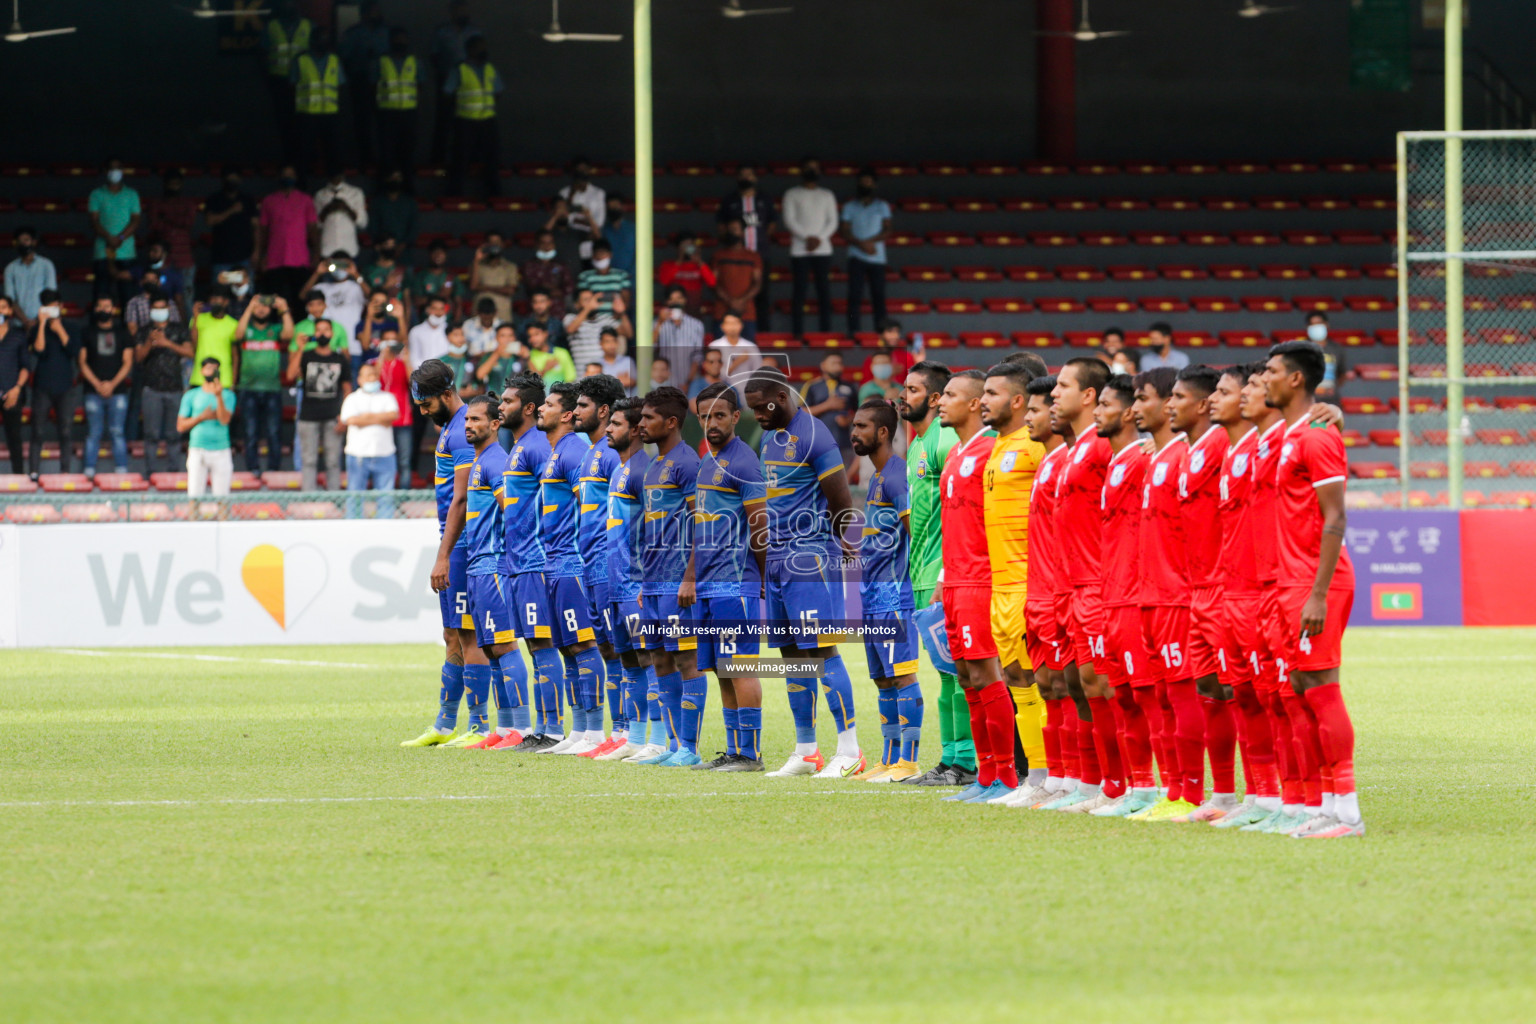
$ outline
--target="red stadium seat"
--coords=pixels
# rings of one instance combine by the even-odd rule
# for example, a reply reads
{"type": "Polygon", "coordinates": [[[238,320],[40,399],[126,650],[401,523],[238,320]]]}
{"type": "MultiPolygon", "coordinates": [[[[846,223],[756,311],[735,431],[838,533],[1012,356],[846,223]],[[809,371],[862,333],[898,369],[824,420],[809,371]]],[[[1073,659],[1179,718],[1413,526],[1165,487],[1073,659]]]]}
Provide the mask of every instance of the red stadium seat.
{"type": "Polygon", "coordinates": [[[959,336],[962,344],[967,347],[982,347],[986,348],[1005,347],[1010,344],[1010,338],[1004,332],[990,331],[962,331],[959,336]]]}
{"type": "Polygon", "coordinates": [[[1110,278],[1117,281],[1138,281],[1155,279],[1158,275],[1158,271],[1150,267],[1139,265],[1115,264],[1106,266],[1105,271],[1110,278]]]}
{"type": "Polygon", "coordinates": [[[1344,347],[1364,347],[1373,345],[1375,340],[1372,335],[1364,331],[1348,329],[1330,330],[1330,339],[1344,347]]]}
{"type": "Polygon", "coordinates": [[[1361,270],[1367,278],[1376,279],[1394,279],[1398,276],[1395,264],[1366,263],[1361,265],[1361,270]]]}
{"type": "Polygon", "coordinates": [[[57,523],[61,521],[60,513],[54,505],[43,503],[13,503],[5,507],[4,516],[6,522],[17,524],[40,524],[57,523]]]}
{"type": "Polygon", "coordinates": [[[1345,296],[1344,301],[1347,307],[1353,312],[1383,312],[1396,310],[1396,299],[1389,296],[1357,296],[1345,296]]]}
{"type": "Polygon", "coordinates": [[[1278,235],[1273,233],[1260,231],[1235,231],[1232,236],[1235,244],[1250,246],[1276,246],[1282,244],[1282,238],[1278,235]]]}
{"type": "Polygon", "coordinates": [[[1206,210],[1217,212],[1229,212],[1249,209],[1251,205],[1249,201],[1240,198],[1224,197],[1207,197],[1202,200],[1202,204],[1206,210]]]}
{"type": "MultiPolygon", "coordinates": [[[[1505,411],[1511,411],[1523,413],[1536,412],[1536,396],[1501,396],[1494,399],[1496,408],[1505,411]]],[[[0,483],[0,492],[5,489],[3,483],[0,483]]],[[[0,481],[8,479],[0,476],[0,481]]]]}
{"type": "Polygon", "coordinates": [[[1326,263],[1328,264],[1314,264],[1311,268],[1312,275],[1320,279],[1358,279],[1361,275],[1361,271],[1353,265],[1326,263]]]}
{"type": "Polygon", "coordinates": [[[1280,296],[1248,296],[1241,300],[1244,308],[1251,312],[1271,313],[1276,312],[1289,312],[1293,308],[1289,302],[1280,296]]]}
{"type": "Polygon", "coordinates": [[[1344,306],[1340,301],[1329,296],[1298,296],[1292,296],[1292,302],[1296,309],[1306,312],[1330,312],[1342,310],[1344,306]]]}
{"type": "Polygon", "coordinates": [[[1209,268],[1211,276],[1221,280],[1252,280],[1257,279],[1261,276],[1258,271],[1248,266],[1240,264],[1212,264],[1209,268]]]}
{"type": "Polygon", "coordinates": [[[972,163],[970,167],[972,173],[979,176],[995,177],[1014,176],[1020,174],[1020,168],[1014,164],[983,161],[972,163]]]}
{"type": "Polygon", "coordinates": [[[1536,460],[1517,460],[1508,464],[1513,475],[1524,478],[1536,478],[1536,460]]]}
{"type": "Polygon", "coordinates": [[[0,474],[0,494],[35,493],[38,489],[38,485],[25,474],[0,474]]]}
{"type": "Polygon", "coordinates": [[[973,236],[957,232],[935,231],[926,235],[929,244],[942,247],[962,247],[976,245],[976,240],[973,236]]]}
{"type": "Polygon", "coordinates": [[[1221,173],[1222,168],[1218,164],[1201,162],[1182,162],[1173,164],[1173,170],[1177,173],[1183,175],[1209,175],[1221,173]]]}
{"type": "Polygon", "coordinates": [[[1096,247],[1116,247],[1128,244],[1127,236],[1116,232],[1104,231],[1084,232],[1079,237],[1084,245],[1096,247]]]}
{"type": "Polygon", "coordinates": [[[1334,232],[1333,237],[1338,244],[1345,245],[1382,245],[1391,244],[1394,237],[1377,232],[1357,230],[1340,230],[1334,232]]]}
{"type": "Polygon", "coordinates": [[[1265,164],[1251,161],[1239,161],[1226,163],[1224,168],[1227,173],[1240,175],[1251,174],[1260,174],[1268,172],[1270,168],[1265,164]]]}
{"type": "Polygon", "coordinates": [[[935,298],[930,304],[934,312],[957,314],[972,314],[981,312],[983,307],[979,302],[966,298],[935,298]]]}
{"type": "Polygon", "coordinates": [[[1298,201],[1290,198],[1269,195],[1257,196],[1253,199],[1253,208],[1269,211],[1286,211],[1299,209],[1301,205],[1298,201]]]}
{"type": "Polygon", "coordinates": [[[1292,280],[1306,278],[1309,273],[1307,269],[1297,264],[1281,264],[1268,263],[1260,265],[1259,269],[1265,278],[1276,280],[1292,280]]]}
{"type": "Polygon", "coordinates": [[[1056,278],[1065,281],[1093,282],[1105,280],[1105,272],[1097,267],[1084,265],[1059,265],[1056,269],[1056,278]]]}
{"type": "Polygon", "coordinates": [[[1199,200],[1186,197],[1159,197],[1152,201],[1154,207],[1161,211],[1188,211],[1200,209],[1202,205],[1199,200]]]}
{"type": "Polygon", "coordinates": [[[1180,244],[1180,238],[1175,234],[1167,232],[1147,231],[1139,231],[1131,233],[1131,240],[1138,246],[1168,246],[1180,244]]]}
{"type": "Polygon", "coordinates": [[[987,312],[1010,314],[1032,312],[1035,307],[1029,300],[1021,298],[989,298],[982,300],[987,312]]]}
{"type": "Polygon", "coordinates": [[[1375,429],[1369,431],[1367,435],[1372,445],[1379,447],[1391,447],[1395,448],[1400,446],[1400,432],[1395,429],[1375,429]]]}
{"type": "Polygon", "coordinates": [[[174,506],[163,502],[135,502],[127,505],[127,519],[131,522],[166,522],[187,518],[186,505],[179,503],[174,506]]]}
{"type": "Polygon", "coordinates": [[[101,491],[145,491],[149,489],[149,483],[141,474],[134,472],[120,474],[116,473],[98,473],[95,478],[95,486],[101,491]]]}
{"type": "Polygon", "coordinates": [[[302,485],[302,478],[300,473],[293,471],[266,471],[262,476],[262,480],[266,488],[273,491],[286,490],[298,491],[302,485]]]}
{"type": "Polygon", "coordinates": [[[1363,363],[1355,366],[1353,372],[1358,379],[1365,380],[1390,381],[1398,379],[1398,370],[1396,364],[1380,363],[1363,363]]]}
{"type": "Polygon", "coordinates": [[[1503,478],[1510,476],[1508,468],[1501,463],[1489,460],[1476,460],[1464,463],[1464,471],[1466,476],[1470,478],[1503,478]]]}
{"type": "Polygon", "coordinates": [[[82,473],[58,473],[54,474],[42,474],[39,478],[38,483],[43,491],[49,493],[89,492],[94,489],[91,479],[82,473]]]}
{"type": "Polygon", "coordinates": [[[63,522],[78,523],[115,522],[122,520],[123,516],[108,502],[91,502],[87,503],[72,503],[62,506],[61,512],[63,522]]]}
{"type": "Polygon", "coordinates": [[[1247,330],[1230,330],[1219,333],[1223,345],[1232,348],[1267,348],[1270,344],[1270,340],[1263,332],[1247,330]]]}
{"type": "Polygon", "coordinates": [[[950,271],[954,280],[960,281],[983,282],[994,282],[1003,280],[1003,275],[1001,271],[991,267],[975,265],[965,265],[952,267],[950,271]]]}
{"type": "Polygon", "coordinates": [[[1001,209],[1011,212],[1039,212],[1049,208],[1049,204],[1043,200],[1030,198],[1006,198],[1000,201],[1001,209]]]}
{"type": "Polygon", "coordinates": [[[1526,443],[1526,437],[1520,430],[1513,428],[1487,428],[1475,430],[1474,436],[1478,444],[1507,446],[1514,445],[1522,445],[1526,443]]]}
{"type": "Polygon", "coordinates": [[[1408,501],[1409,506],[1414,508],[1431,507],[1443,507],[1448,505],[1448,493],[1443,491],[1432,493],[1420,490],[1409,491],[1408,501]]]}
{"type": "Polygon", "coordinates": [[[1177,313],[1188,312],[1190,308],[1189,304],[1176,297],[1146,297],[1141,299],[1139,303],[1142,309],[1154,313],[1177,313]]]}
{"type": "Polygon", "coordinates": [[[1338,400],[1340,407],[1344,413],[1352,415],[1363,415],[1384,414],[1391,411],[1388,402],[1384,399],[1368,396],[1341,396],[1338,400]]]}
{"type": "Polygon", "coordinates": [[[853,346],[853,341],[839,332],[806,332],[803,337],[807,347],[818,349],[844,348],[853,346]]]}
{"type": "Polygon", "coordinates": [[[901,268],[900,272],[903,279],[916,282],[947,281],[951,280],[950,271],[942,266],[916,265],[901,268]]]}
{"type": "Polygon", "coordinates": [[[1448,474],[1448,466],[1444,461],[1417,460],[1410,463],[1410,477],[1417,479],[1445,479],[1448,474]]]}
{"type": "Polygon", "coordinates": [[[1036,307],[1038,311],[1049,313],[1077,313],[1084,312],[1086,308],[1082,302],[1076,299],[1068,297],[1054,297],[1036,299],[1036,307]]]}
{"type": "Polygon", "coordinates": [[[1206,332],[1196,331],[1175,331],[1173,335],[1176,347],[1195,349],[1216,347],[1218,343],[1217,336],[1206,332]]]}
{"type": "Polygon", "coordinates": [[[1019,265],[1010,265],[1003,268],[1004,273],[1010,281],[1021,282],[1034,282],[1044,280],[1055,280],[1055,274],[1051,269],[1039,266],[1019,265]]]}
{"type": "Polygon", "coordinates": [[[1355,429],[1345,429],[1341,431],[1343,443],[1347,449],[1367,446],[1368,440],[1364,434],[1360,431],[1355,429]]]}
{"type": "Polygon", "coordinates": [[[1209,313],[1230,313],[1239,309],[1240,305],[1235,299],[1217,296],[1192,296],[1189,301],[1192,307],[1196,312],[1209,313]]]}
{"type": "Polygon", "coordinates": [[[1196,232],[1192,231],[1182,233],[1182,238],[1185,244],[1201,246],[1223,246],[1231,244],[1231,238],[1223,234],[1211,232],[1196,232]]]}
{"type": "Polygon", "coordinates": [[[1075,348],[1098,347],[1103,344],[1103,333],[1098,331],[1068,331],[1063,336],[1067,346],[1075,348]]]}
{"type": "Polygon", "coordinates": [[[290,519],[338,519],[345,518],[339,506],[333,501],[322,500],[316,501],[292,502],[286,508],[286,516],[290,519]]]}
{"type": "Polygon", "coordinates": [[[910,314],[924,313],[929,311],[929,304],[923,300],[907,298],[894,298],[887,301],[888,311],[893,313],[910,314]]]}
{"type": "Polygon", "coordinates": [[[1166,264],[1159,267],[1158,271],[1164,279],[1173,280],[1202,280],[1208,278],[1208,272],[1203,268],[1197,265],[1187,264],[1166,264]]]}
{"type": "Polygon", "coordinates": [[[1052,207],[1059,211],[1076,212],[1096,210],[1100,207],[1096,200],[1079,198],[1059,198],[1052,201],[1052,207]]]}
{"type": "Polygon", "coordinates": [[[242,471],[232,473],[231,482],[231,491],[244,491],[262,490],[262,482],[259,474],[242,471]]]}
{"type": "Polygon", "coordinates": [[[1120,212],[1132,212],[1145,210],[1149,208],[1149,204],[1145,201],[1127,197],[1115,197],[1102,200],[1101,204],[1104,209],[1120,212]]]}
{"type": "Polygon", "coordinates": [[[161,472],[151,474],[150,483],[154,490],[161,492],[185,492],[187,488],[187,474],[183,472],[161,472]]]}
{"type": "Polygon", "coordinates": [[[970,173],[964,164],[946,161],[925,161],[920,165],[923,175],[943,177],[964,176],[970,173]]]}
{"type": "Polygon", "coordinates": [[[802,348],[802,343],[790,333],[760,332],[757,337],[755,342],[760,349],[774,349],[781,350],[802,348]]]}
{"type": "Polygon", "coordinates": [[[1485,328],[1476,332],[1476,339],[1483,344],[1508,345],[1517,345],[1530,341],[1530,331],[1513,328],[1485,328]]]}
{"type": "Polygon", "coordinates": [[[235,520],[255,520],[259,521],[283,519],[287,517],[283,506],[275,502],[239,502],[228,505],[228,517],[235,520]]]}
{"type": "Polygon", "coordinates": [[[1015,345],[1025,348],[1049,348],[1058,347],[1062,344],[1062,340],[1054,334],[1042,331],[1021,331],[1012,333],[1012,339],[1015,345]]]}
{"type": "Polygon", "coordinates": [[[1447,447],[1448,431],[1440,429],[1421,431],[1416,440],[1416,444],[1426,447],[1447,447]]]}
{"type": "MultiPolygon", "coordinates": [[[[1041,247],[1058,247],[1073,246],[1077,244],[1077,238],[1070,234],[1060,232],[1042,231],[1035,231],[1028,234],[1029,244],[1041,247]]],[[[984,244],[995,244],[985,241],[984,237],[984,244]]]]}
{"type": "Polygon", "coordinates": [[[1410,295],[1407,301],[1409,309],[1422,312],[1441,311],[1445,308],[1442,300],[1436,297],[1420,295],[1410,295]]]}
{"type": "Polygon", "coordinates": [[[1383,461],[1350,462],[1349,468],[1351,475],[1363,479],[1399,479],[1399,470],[1396,464],[1383,461]]]}
{"type": "Polygon", "coordinates": [[[1169,173],[1169,167],[1160,163],[1141,161],[1132,161],[1125,164],[1124,169],[1127,174],[1131,174],[1147,176],[1152,175],[1163,175],[1169,173]]]}
{"type": "Polygon", "coordinates": [[[1124,297],[1102,296],[1090,296],[1086,300],[1089,309],[1096,313],[1125,313],[1133,311],[1137,308],[1137,304],[1134,300],[1124,297]]]}
{"type": "Polygon", "coordinates": [[[1352,208],[1354,201],[1339,197],[1316,196],[1305,198],[1303,202],[1307,209],[1317,211],[1333,211],[1352,208]]]}

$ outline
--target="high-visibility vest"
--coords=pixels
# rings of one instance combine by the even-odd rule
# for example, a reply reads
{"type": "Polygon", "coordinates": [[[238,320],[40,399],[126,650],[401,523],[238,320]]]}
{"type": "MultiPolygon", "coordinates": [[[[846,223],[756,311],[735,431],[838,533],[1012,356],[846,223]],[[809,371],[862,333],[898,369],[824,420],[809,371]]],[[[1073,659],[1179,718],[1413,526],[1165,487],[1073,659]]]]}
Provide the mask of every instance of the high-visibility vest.
{"type": "Polygon", "coordinates": [[[459,66],[459,80],[457,94],[456,115],[460,118],[472,120],[491,119],[495,117],[495,99],[493,90],[497,81],[497,74],[493,66],[487,63],[484,68],[483,82],[470,64],[466,62],[459,66]]]}
{"type": "Polygon", "coordinates": [[[288,37],[286,31],[280,21],[274,18],[267,23],[268,47],[268,58],[267,63],[269,74],[285,78],[289,76],[293,59],[299,54],[309,49],[313,25],[309,19],[301,18],[295,27],[292,37],[288,37]]]}
{"type": "Polygon", "coordinates": [[[383,55],[380,59],[380,77],[377,88],[377,105],[380,109],[401,110],[415,110],[418,102],[417,67],[416,57],[412,55],[404,59],[397,68],[391,57],[383,55]]]}
{"type": "Polygon", "coordinates": [[[337,114],[339,109],[340,60],[336,54],[327,54],[323,74],[319,69],[312,54],[305,52],[297,57],[299,76],[295,94],[296,112],[304,114],[337,114]]]}

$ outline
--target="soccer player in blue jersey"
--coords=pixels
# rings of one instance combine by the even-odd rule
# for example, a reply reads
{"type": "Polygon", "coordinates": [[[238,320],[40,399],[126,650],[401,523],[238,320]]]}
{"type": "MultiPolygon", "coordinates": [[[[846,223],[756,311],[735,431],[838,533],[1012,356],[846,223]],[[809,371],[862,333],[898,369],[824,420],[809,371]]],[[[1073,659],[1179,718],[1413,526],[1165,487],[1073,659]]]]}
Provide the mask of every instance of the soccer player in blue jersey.
{"type": "Polygon", "coordinates": [[[767,488],[768,537],[765,573],[769,641],[787,658],[815,654],[823,659],[823,681],[838,734],[836,755],[824,760],[818,749],[815,730],[816,680],[808,676],[787,679],[788,696],[796,731],[795,750],[784,766],[769,777],[817,774],[827,778],[851,777],[864,769],[865,761],[857,740],[851,680],[835,644],[845,616],[842,565],[857,553],[844,533],[854,515],[842,454],[827,427],[801,407],[785,375],[774,368],[755,370],[744,386],[746,400],[763,431],[761,457],[767,488]]]}
{"type": "Polygon", "coordinates": [[[923,701],[916,675],[919,662],[914,593],[908,573],[911,538],[909,527],[908,479],[905,461],[893,453],[892,440],[900,424],[895,407],[883,398],[873,398],[861,404],[852,422],[851,439],[855,454],[869,458],[876,471],[868,486],[860,552],[866,656],[870,676],[877,687],[882,738],[881,764],[855,777],[874,783],[898,782],[918,775],[917,760],[922,721],[923,701]]]}
{"type": "Polygon", "coordinates": [[[551,452],[540,473],[540,497],[539,534],[547,560],[545,575],[553,638],[565,661],[565,696],[572,709],[572,730],[562,741],[540,753],[579,754],[597,748],[592,735],[601,736],[601,702],[602,658],[596,644],[590,606],[583,579],[582,557],[577,543],[578,498],[588,442],[574,430],[578,389],[573,382],[554,383],[539,410],[539,425],[549,440],[551,452]]]}
{"type": "Polygon", "coordinates": [[[651,651],[667,730],[675,748],[639,763],[683,767],[700,763],[697,746],[708,684],[696,664],[696,638],[692,631],[693,611],[679,599],[684,588],[693,590],[691,540],[699,458],[679,434],[688,414],[687,395],[674,387],[660,387],[646,394],[639,423],[644,441],[657,447],[644,477],[644,497],[639,554],[642,573],[642,626],[646,631],[647,648],[651,651]]]}
{"type": "Polygon", "coordinates": [[[545,574],[547,559],[539,532],[542,470],[552,454],[546,435],[535,423],[546,396],[542,377],[526,373],[508,377],[500,397],[501,427],[512,435],[503,480],[503,512],[504,546],[501,574],[516,634],[527,642],[534,671],[533,702],[538,717],[535,723],[529,709],[527,678],[520,658],[504,658],[501,663],[515,729],[494,748],[536,753],[554,746],[563,738],[558,700],[566,678],[562,658],[554,647],[545,574]]]}
{"type": "MultiPolygon", "coordinates": [[[[685,582],[678,595],[679,604],[691,610],[698,630],[697,665],[700,670],[717,672],[727,746],[713,761],[697,763],[694,768],[737,772],[764,771],[760,748],[762,712],[761,684],[757,675],[733,676],[719,674],[720,663],[731,658],[755,659],[760,652],[759,613],[765,556],[767,522],[766,491],[758,455],[735,434],[741,413],[737,393],[729,383],[723,381],[704,387],[694,402],[710,450],[700,463],[697,477],[692,544],[693,584],[685,582]]],[[[683,716],[686,724],[691,711],[685,706],[683,716]]]]}
{"type": "Polygon", "coordinates": [[[606,536],[610,479],[620,460],[607,436],[612,407],[625,396],[625,389],[618,379],[604,373],[578,380],[574,428],[591,442],[581,465],[577,539],[583,562],[583,579],[589,602],[589,614],[604,668],[604,677],[599,677],[598,713],[589,719],[587,740],[597,745],[580,756],[592,758],[624,745],[627,728],[622,697],[622,668],[608,625],[610,598],[606,536]],[[603,736],[601,707],[605,693],[612,721],[612,738],[603,736]]]}
{"type": "Polygon", "coordinates": [[[454,374],[442,360],[428,359],[411,374],[410,389],[417,412],[442,428],[436,448],[434,482],[441,541],[429,582],[439,596],[446,655],[441,673],[439,714],[433,726],[419,736],[400,744],[405,747],[462,746],[480,742],[488,729],[486,708],[489,686],[489,667],[475,643],[474,626],[468,615],[466,576],[467,548],[463,534],[467,505],[467,483],[475,449],[465,437],[463,404],[454,387],[454,374]],[[458,708],[466,687],[470,690],[470,728],[465,734],[455,734],[458,708]]]}

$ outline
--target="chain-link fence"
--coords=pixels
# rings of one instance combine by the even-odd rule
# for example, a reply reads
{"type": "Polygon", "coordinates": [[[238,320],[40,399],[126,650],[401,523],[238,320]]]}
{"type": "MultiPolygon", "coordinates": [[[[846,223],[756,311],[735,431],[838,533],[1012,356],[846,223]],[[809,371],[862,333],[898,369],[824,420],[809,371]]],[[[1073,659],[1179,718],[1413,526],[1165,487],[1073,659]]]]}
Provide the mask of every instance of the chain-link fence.
{"type": "Polygon", "coordinates": [[[100,490],[84,493],[34,491],[30,493],[0,493],[0,522],[21,524],[133,522],[241,521],[345,519],[436,519],[435,494],[426,490],[340,492],[322,491],[315,492],[266,490],[192,499],[184,493],[152,491],[118,492],[100,490]]]}
{"type": "MultiPolygon", "coordinates": [[[[1536,230],[1536,131],[1403,132],[1398,136],[1399,244],[1399,315],[1396,414],[1402,501],[1409,505],[1498,505],[1521,507],[1536,504],[1536,230]]],[[[1384,427],[1372,440],[1386,441],[1395,431],[1384,427]]]]}

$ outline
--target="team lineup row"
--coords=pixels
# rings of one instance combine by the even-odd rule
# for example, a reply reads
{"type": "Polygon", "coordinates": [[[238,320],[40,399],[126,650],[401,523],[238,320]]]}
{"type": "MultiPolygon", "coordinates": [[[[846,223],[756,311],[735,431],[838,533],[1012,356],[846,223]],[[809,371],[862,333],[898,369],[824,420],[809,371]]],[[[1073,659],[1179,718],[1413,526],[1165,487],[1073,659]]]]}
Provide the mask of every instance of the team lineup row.
{"type": "Polygon", "coordinates": [[[735,673],[765,645],[816,657],[837,733],[836,753],[824,758],[816,742],[817,677],[787,679],[796,749],[775,774],[966,786],[946,799],[1332,837],[1364,834],[1353,787],[1353,736],[1338,688],[1339,644],[1354,585],[1343,537],[1344,454],[1336,410],[1312,402],[1323,358],[1311,343],[1284,344],[1262,365],[1113,376],[1099,359],[1073,359],[1053,378],[1033,353],[1016,353],[986,372],[915,365],[896,404],[874,398],[855,412],[852,446],[875,465],[863,510],[855,510],[836,443],[776,370],[711,387],[696,402],[708,446],[702,458],[680,438],[689,403],[672,387],[631,400],[606,376],[545,388],[537,377],[512,378],[500,397],[457,401],[447,369],[427,361],[411,378],[418,409],[442,425],[435,481],[443,536],[431,583],[441,596],[447,651],[437,723],[406,746],[453,745],[733,771],[761,771],[761,681],[735,673]],[[881,760],[868,766],[856,736],[851,680],[839,654],[845,567],[857,566],[868,669],[879,693],[881,760]],[[919,630],[939,673],[940,765],[920,774],[916,761],[925,703],[917,682],[919,630]],[[717,675],[728,749],[709,763],[696,750],[711,670],[717,675]],[[764,431],[760,455],[735,436],[743,398],[764,431]],[[911,429],[907,461],[892,450],[904,418],[911,429]],[[1240,748],[1248,795],[1235,797],[1235,759],[1240,748]],[[463,693],[469,695],[469,731],[454,733],[463,693]],[[515,645],[528,644],[533,684],[515,645]],[[510,452],[496,444],[498,428],[512,433],[510,452]],[[561,702],[572,705],[572,729],[564,732],[561,702]],[[602,729],[605,692],[614,729],[602,729]]]}

